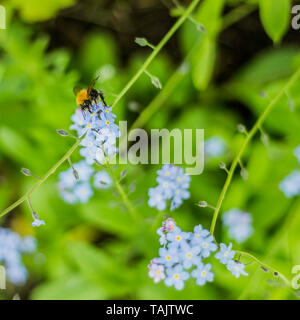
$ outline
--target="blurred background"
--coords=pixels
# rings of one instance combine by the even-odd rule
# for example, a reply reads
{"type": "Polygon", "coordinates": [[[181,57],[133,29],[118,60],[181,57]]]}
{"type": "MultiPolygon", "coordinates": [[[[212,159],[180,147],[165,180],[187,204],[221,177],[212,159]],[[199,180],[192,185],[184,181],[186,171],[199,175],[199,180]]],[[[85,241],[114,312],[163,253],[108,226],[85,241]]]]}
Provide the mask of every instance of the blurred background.
{"type": "MultiPolygon", "coordinates": [[[[160,41],[191,1],[153,0],[43,0],[13,0],[0,2],[6,9],[6,30],[0,30],[0,211],[23,195],[37,181],[20,173],[22,167],[28,168],[38,176],[42,176],[72,146],[72,139],[60,137],[54,130],[69,128],[76,105],[72,88],[78,83],[86,85],[100,72],[101,76],[95,87],[103,90],[108,104],[112,104],[116,96],[140,67],[152,50],[148,47],[141,47],[134,42],[135,37],[144,37],[154,45],[160,41]]],[[[297,1],[274,1],[271,7],[265,0],[203,0],[193,14],[170,40],[147,70],[161,82],[162,90],[155,87],[144,73],[113,110],[120,120],[128,120],[130,126],[137,118],[139,127],[147,129],[156,128],[205,129],[205,139],[213,143],[207,150],[204,173],[198,176],[192,176],[191,197],[176,211],[163,213],[172,216],[183,230],[190,231],[199,223],[209,229],[212,216],[211,209],[197,207],[196,203],[203,200],[215,205],[227,174],[218,167],[221,160],[229,165],[245,137],[237,131],[237,125],[242,123],[249,129],[284,83],[300,65],[300,30],[292,30],[289,5],[296,5],[297,1]],[[148,106],[151,112],[146,115],[142,113],[148,106]]],[[[121,183],[144,222],[139,228],[133,228],[131,220],[114,188],[94,191],[93,197],[85,204],[68,205],[59,195],[57,174],[53,175],[31,195],[32,205],[47,225],[34,229],[31,225],[32,219],[30,211],[25,202],[0,219],[0,228],[10,230],[24,239],[30,235],[36,239],[36,250],[28,254],[22,253],[23,276],[8,279],[6,290],[0,291],[1,299],[117,299],[296,299],[295,295],[277,279],[254,264],[247,266],[248,277],[236,279],[218,262],[212,262],[215,274],[214,282],[203,287],[196,286],[191,278],[183,291],[167,288],[163,283],[155,284],[148,276],[147,266],[150,260],[158,255],[159,244],[156,229],[161,225],[162,217],[157,210],[148,206],[148,189],[156,185],[156,171],[160,166],[142,166],[125,165],[114,168],[118,175],[125,168],[128,173],[121,183]]],[[[267,119],[261,131],[247,148],[243,163],[248,173],[248,179],[243,179],[238,168],[220,214],[236,207],[251,214],[254,233],[241,244],[231,238],[220,216],[215,235],[219,242],[234,242],[234,248],[253,253],[291,278],[292,267],[300,263],[300,202],[297,197],[287,198],[279,188],[279,183],[299,165],[293,151],[300,143],[300,79],[282,99],[267,119]]],[[[77,149],[72,156],[72,161],[76,162],[82,159],[77,149]]],[[[69,169],[66,161],[56,173],[69,169]]]]}

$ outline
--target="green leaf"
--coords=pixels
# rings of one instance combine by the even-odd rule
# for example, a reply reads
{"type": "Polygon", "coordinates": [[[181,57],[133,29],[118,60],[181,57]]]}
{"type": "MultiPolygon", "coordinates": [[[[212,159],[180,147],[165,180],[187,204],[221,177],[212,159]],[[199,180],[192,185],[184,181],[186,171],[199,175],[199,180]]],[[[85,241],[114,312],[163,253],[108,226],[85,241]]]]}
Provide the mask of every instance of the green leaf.
{"type": "Polygon", "coordinates": [[[26,21],[30,22],[41,21],[49,19],[53,17],[60,9],[73,5],[75,2],[75,0],[47,0],[42,2],[42,3],[38,0],[25,0],[27,1],[19,0],[11,0],[12,4],[18,9],[20,10],[22,18],[26,21]]]}
{"type": "Polygon", "coordinates": [[[210,39],[211,38],[206,37],[202,43],[198,46],[197,50],[197,54],[193,57],[192,64],[193,65],[192,72],[193,81],[195,86],[200,90],[205,90],[207,87],[211,79],[213,73],[216,54],[216,46],[215,41],[210,39]]]}
{"type": "Polygon", "coordinates": [[[213,73],[216,55],[216,38],[220,29],[221,18],[220,19],[224,5],[224,0],[216,0],[212,2],[207,0],[202,5],[199,10],[196,14],[196,19],[199,23],[203,24],[208,34],[198,36],[196,40],[198,43],[192,58],[191,64],[192,68],[192,76],[194,84],[198,90],[202,90],[206,89],[211,79],[213,73]]]}
{"type": "Polygon", "coordinates": [[[290,0],[260,0],[259,5],[260,13],[260,17],[265,30],[268,35],[273,41],[274,43],[278,43],[282,38],[286,32],[289,26],[290,16],[290,0]]]}

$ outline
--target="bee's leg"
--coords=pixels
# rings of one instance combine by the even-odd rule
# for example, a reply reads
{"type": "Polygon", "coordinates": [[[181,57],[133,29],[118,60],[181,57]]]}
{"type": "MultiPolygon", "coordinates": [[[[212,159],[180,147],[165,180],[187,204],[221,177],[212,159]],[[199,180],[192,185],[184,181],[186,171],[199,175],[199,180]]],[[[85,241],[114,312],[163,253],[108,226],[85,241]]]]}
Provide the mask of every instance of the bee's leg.
{"type": "Polygon", "coordinates": [[[83,108],[81,108],[81,112],[84,119],[86,122],[86,116],[84,112],[83,108]]]}
{"type": "Polygon", "coordinates": [[[105,101],[103,92],[100,90],[99,89],[98,93],[102,102],[103,102],[104,106],[108,106],[107,105],[105,101]]]}

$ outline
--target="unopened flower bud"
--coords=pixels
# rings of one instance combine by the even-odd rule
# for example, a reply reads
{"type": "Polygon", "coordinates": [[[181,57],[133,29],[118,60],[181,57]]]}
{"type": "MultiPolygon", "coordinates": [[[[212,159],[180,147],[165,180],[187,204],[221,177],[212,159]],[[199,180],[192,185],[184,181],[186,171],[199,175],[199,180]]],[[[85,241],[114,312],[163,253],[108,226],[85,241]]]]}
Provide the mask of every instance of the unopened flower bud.
{"type": "Polygon", "coordinates": [[[162,84],[161,84],[159,79],[157,77],[153,76],[151,78],[152,85],[153,84],[156,88],[161,89],[162,89],[162,84]]]}
{"type": "Polygon", "coordinates": [[[247,180],[248,178],[248,173],[246,169],[242,168],[240,172],[241,175],[244,180],[247,180]]]}
{"type": "Polygon", "coordinates": [[[206,201],[201,201],[197,204],[201,207],[207,207],[208,205],[206,201]]]}
{"type": "Polygon", "coordinates": [[[56,130],[59,135],[64,136],[68,136],[69,134],[66,130],[62,129],[58,129],[56,130]]]}
{"type": "Polygon", "coordinates": [[[238,124],[237,128],[240,133],[246,133],[247,132],[246,127],[242,124],[238,124]]]}
{"type": "Polygon", "coordinates": [[[79,175],[77,171],[73,168],[72,172],[73,170],[73,174],[76,180],[79,180],[79,175]]]}
{"type": "Polygon", "coordinates": [[[24,175],[29,176],[33,175],[32,174],[30,170],[26,168],[22,168],[21,171],[24,175]]]}
{"type": "Polygon", "coordinates": [[[122,178],[126,177],[127,171],[126,169],[125,169],[121,171],[120,176],[122,178]]]}
{"type": "Polygon", "coordinates": [[[136,43],[141,46],[143,47],[148,45],[148,42],[146,38],[138,37],[135,38],[135,43],[136,43]]]}
{"type": "Polygon", "coordinates": [[[219,165],[220,168],[222,169],[226,169],[226,164],[224,162],[220,162],[219,165]]]}

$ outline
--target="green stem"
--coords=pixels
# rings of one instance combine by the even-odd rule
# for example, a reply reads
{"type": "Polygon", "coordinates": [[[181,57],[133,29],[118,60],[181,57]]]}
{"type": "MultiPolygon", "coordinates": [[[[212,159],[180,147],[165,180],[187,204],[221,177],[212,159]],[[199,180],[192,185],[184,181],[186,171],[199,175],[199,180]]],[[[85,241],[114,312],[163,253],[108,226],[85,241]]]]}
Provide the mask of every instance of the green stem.
{"type": "MultiPolygon", "coordinates": [[[[174,25],[155,48],[151,54],[139,70],[134,76],[127,84],[117,97],[112,106],[113,108],[136,81],[140,76],[146,69],[163,47],[166,43],[183,23],[201,0],[194,0],[191,4],[186,10],[184,14],[180,17],[174,25]]],[[[49,176],[56,171],[56,170],[64,161],[68,159],[80,143],[81,139],[79,139],[59,161],[34,185],[32,187],[30,190],[10,206],[0,213],[0,217],[2,217],[11,211],[25,201],[29,195],[39,187],[42,183],[46,181],[49,176]]]]}
{"type": "Polygon", "coordinates": [[[276,275],[282,279],[285,284],[289,287],[291,287],[291,282],[280,272],[276,269],[264,263],[254,256],[253,255],[246,252],[242,251],[235,250],[236,253],[241,255],[250,259],[265,269],[272,272],[275,276],[276,275]]]}
{"type": "Polygon", "coordinates": [[[136,73],[124,88],[119,94],[116,99],[112,105],[113,108],[127,92],[132,86],[136,81],[143,73],[154,59],[160,51],[168,41],[184,22],[195,8],[200,1],[201,0],[194,0],[172,27],[163,38],[160,42],[155,48],[138,71],[136,73]]]}
{"type": "Polygon", "coordinates": [[[221,27],[222,30],[226,29],[232,25],[248,15],[253,12],[257,9],[257,5],[252,5],[246,4],[239,6],[232,10],[224,17],[221,27]]]}
{"type": "Polygon", "coordinates": [[[245,139],[238,153],[234,159],[232,163],[224,185],[218,200],[214,213],[210,229],[211,234],[214,234],[215,227],[219,212],[226,194],[231,182],[233,175],[238,164],[248,144],[259,129],[262,125],[268,115],[276,105],[279,100],[285,93],[288,88],[296,81],[300,74],[300,69],[298,69],[289,80],[286,84],[273,99],[269,104],[261,115],[256,122],[245,139]]]}
{"type": "Polygon", "coordinates": [[[108,172],[112,179],[121,197],[133,220],[137,222],[141,219],[140,218],[134,207],[129,199],[127,195],[116,176],[115,175],[108,161],[106,163],[106,167],[108,172]]]}
{"type": "Polygon", "coordinates": [[[176,70],[170,78],[165,86],[162,93],[162,90],[141,113],[137,119],[135,121],[131,127],[130,131],[136,128],[142,128],[149,120],[153,115],[164,103],[168,98],[170,93],[172,92],[183,77],[184,75],[177,70],[176,70]]]}
{"type": "MultiPolygon", "coordinates": [[[[200,38],[193,46],[185,58],[183,62],[176,70],[169,79],[163,89],[156,96],[147,107],[143,110],[139,116],[135,121],[132,126],[130,130],[137,128],[142,128],[149,120],[160,108],[163,105],[174,90],[187,73],[182,72],[182,66],[186,63],[188,63],[191,57],[195,51],[197,49],[202,38],[200,38]]],[[[221,31],[226,29],[252,12],[256,9],[256,6],[250,6],[246,4],[234,9],[226,15],[224,16],[223,21],[221,28],[221,31]]]]}
{"type": "Polygon", "coordinates": [[[82,139],[82,138],[77,140],[74,144],[67,152],[50,170],[35,184],[20,198],[15,202],[7,208],[0,213],[0,218],[2,217],[11,211],[25,201],[41,184],[47,180],[50,175],[54,173],[61,164],[69,158],[72,153],[73,153],[80,143],[82,139]]]}

